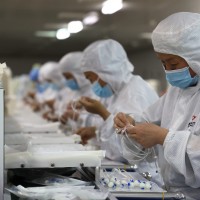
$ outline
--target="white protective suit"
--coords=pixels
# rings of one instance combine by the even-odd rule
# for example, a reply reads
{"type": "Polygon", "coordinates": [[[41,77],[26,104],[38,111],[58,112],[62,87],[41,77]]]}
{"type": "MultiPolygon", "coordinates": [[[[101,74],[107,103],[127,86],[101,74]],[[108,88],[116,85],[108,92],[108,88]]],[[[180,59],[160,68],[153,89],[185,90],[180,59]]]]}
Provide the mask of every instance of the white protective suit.
{"type": "MultiPolygon", "coordinates": [[[[200,198],[200,128],[200,82],[195,86],[184,89],[171,86],[165,95],[160,98],[159,101],[154,104],[145,111],[142,116],[144,121],[157,124],[158,125],[169,130],[164,142],[163,146],[159,145],[156,146],[158,153],[158,163],[167,189],[173,192],[180,191],[186,195],[187,199],[192,200],[200,198]]],[[[172,15],[160,22],[154,31],[153,30],[152,40],[155,52],[177,55],[185,59],[189,65],[198,76],[200,76],[200,14],[181,12],[172,15]]]]}
{"type": "MultiPolygon", "coordinates": [[[[75,78],[78,84],[79,88],[78,90],[72,90],[68,87],[66,86],[61,92],[61,96],[62,96],[59,107],[59,115],[63,114],[66,108],[68,103],[71,101],[75,101],[79,100],[81,96],[87,96],[89,97],[93,95],[91,90],[90,87],[90,83],[85,77],[81,70],[81,61],[83,57],[83,53],[81,52],[72,52],[67,54],[63,57],[61,59],[59,62],[59,68],[61,72],[62,73],[66,73],[68,72],[72,74],[75,78]]],[[[81,116],[83,121],[85,120],[85,115],[83,116],[81,116]]],[[[81,111],[80,114],[81,115],[81,111]]]]}
{"type": "Polygon", "coordinates": [[[40,102],[43,102],[56,99],[58,96],[58,91],[64,87],[64,79],[62,75],[59,70],[59,66],[58,63],[51,61],[49,62],[48,62],[43,65],[42,66],[39,73],[39,80],[42,84],[42,82],[47,82],[47,80],[51,80],[52,82],[53,83],[57,85],[58,89],[57,91],[52,89],[53,88],[48,88],[41,94],[39,94],[40,102]]]}
{"type": "MultiPolygon", "coordinates": [[[[39,71],[39,73],[38,80],[40,84],[42,84],[46,82],[44,78],[44,71],[45,73],[44,66],[48,63],[46,63],[42,65],[39,71]]],[[[44,103],[45,99],[44,101],[44,92],[38,92],[37,90],[36,94],[36,98],[37,100],[40,104],[44,103]]]]}
{"type": "Polygon", "coordinates": [[[139,113],[156,101],[158,97],[155,91],[139,76],[133,75],[132,73],[134,69],[133,65],[129,61],[127,57],[126,53],[123,48],[118,42],[111,39],[96,42],[87,47],[84,51],[84,56],[82,64],[83,65],[82,69],[84,72],[91,71],[95,73],[104,81],[109,84],[114,92],[114,95],[108,98],[101,98],[101,101],[104,105],[111,114],[107,120],[102,122],[100,126],[100,141],[102,148],[106,150],[106,155],[109,159],[116,160],[124,161],[119,152],[117,146],[119,145],[116,141],[115,131],[113,127],[113,121],[114,115],[120,111],[128,113],[139,113]],[[102,101],[104,99],[105,102],[102,101]]]}
{"type": "Polygon", "coordinates": [[[56,98],[58,98],[59,91],[63,88],[64,88],[64,78],[60,72],[59,68],[59,64],[56,62],[49,62],[45,64],[44,68],[42,68],[42,72],[44,80],[51,80],[53,84],[55,84],[56,85],[58,89],[57,90],[51,89],[53,88],[48,88],[44,93],[44,99],[45,101],[52,100],[56,100],[56,98]]]}

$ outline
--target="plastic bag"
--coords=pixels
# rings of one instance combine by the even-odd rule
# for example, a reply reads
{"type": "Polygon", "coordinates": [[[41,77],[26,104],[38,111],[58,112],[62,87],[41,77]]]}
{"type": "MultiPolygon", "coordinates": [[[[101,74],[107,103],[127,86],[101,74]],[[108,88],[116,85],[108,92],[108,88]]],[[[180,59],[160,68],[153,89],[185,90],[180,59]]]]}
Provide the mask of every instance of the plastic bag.
{"type": "Polygon", "coordinates": [[[8,191],[14,194],[19,197],[24,198],[28,198],[44,200],[51,199],[51,200],[55,200],[57,195],[61,195],[65,197],[69,197],[72,195],[79,198],[83,200],[105,200],[108,196],[108,191],[103,191],[103,192],[97,189],[94,189],[94,186],[54,186],[40,187],[36,187],[24,188],[24,187],[20,185],[18,186],[13,186],[5,188],[8,191]]]}
{"type": "Polygon", "coordinates": [[[85,186],[90,184],[90,182],[87,182],[76,179],[63,176],[50,173],[48,173],[46,172],[41,178],[35,179],[31,181],[32,183],[41,184],[39,185],[54,186],[62,185],[69,186],[85,186]]]}

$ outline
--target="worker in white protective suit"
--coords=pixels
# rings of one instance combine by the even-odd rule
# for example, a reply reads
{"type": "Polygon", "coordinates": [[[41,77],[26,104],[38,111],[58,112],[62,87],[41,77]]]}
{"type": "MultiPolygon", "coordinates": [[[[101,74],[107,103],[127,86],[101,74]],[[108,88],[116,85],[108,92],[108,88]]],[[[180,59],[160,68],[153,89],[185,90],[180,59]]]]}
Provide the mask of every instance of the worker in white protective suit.
{"type": "Polygon", "coordinates": [[[155,147],[158,153],[158,163],[162,173],[166,189],[171,192],[175,192],[179,191],[186,195],[186,199],[190,200],[199,199],[200,195],[200,144],[200,103],[200,83],[199,79],[200,73],[200,14],[185,12],[179,12],[168,17],[159,23],[153,32],[152,37],[153,46],[159,60],[161,60],[166,76],[167,80],[171,85],[166,94],[159,99],[158,101],[141,114],[141,123],[132,126],[125,114],[121,113],[117,114],[114,120],[115,126],[118,130],[125,127],[129,136],[146,148],[155,147]]]}
{"type": "Polygon", "coordinates": [[[43,70],[47,67],[44,67],[48,65],[52,62],[46,62],[48,63],[44,63],[40,68],[36,68],[31,71],[32,75],[31,74],[28,76],[32,76],[31,80],[35,81],[36,83],[36,92],[35,97],[36,103],[35,101],[36,106],[36,110],[38,106],[39,107],[39,111],[42,104],[43,104],[45,100],[44,95],[45,97],[44,93],[47,89],[49,86],[48,82],[44,80],[44,74],[45,70],[43,70]]]}
{"type": "Polygon", "coordinates": [[[40,111],[41,107],[41,105],[43,102],[43,92],[47,89],[48,85],[48,84],[43,81],[40,77],[40,68],[37,63],[37,66],[34,65],[34,66],[31,70],[29,74],[29,77],[32,82],[33,86],[32,90],[28,91],[28,92],[24,98],[25,99],[23,99],[26,104],[30,105],[33,111],[38,112],[36,111],[40,111]]]}
{"type": "Polygon", "coordinates": [[[44,92],[42,94],[42,98],[44,110],[43,117],[49,120],[54,121],[55,115],[54,117],[55,107],[55,103],[57,98],[59,98],[59,91],[65,86],[64,83],[64,78],[61,73],[59,69],[59,64],[56,62],[51,61],[46,63],[41,67],[39,76],[43,83],[47,83],[47,87],[45,86],[46,87],[44,92]]]}
{"type": "Polygon", "coordinates": [[[65,85],[66,87],[61,91],[61,95],[62,97],[60,101],[59,103],[58,101],[58,106],[60,121],[65,124],[68,120],[71,121],[78,121],[81,123],[84,121],[85,115],[80,117],[81,116],[79,116],[81,112],[75,112],[72,107],[76,107],[75,110],[79,108],[76,101],[82,96],[90,96],[92,95],[92,91],[90,89],[90,85],[89,81],[85,78],[80,68],[81,66],[81,61],[83,57],[83,53],[81,52],[72,52],[67,54],[63,57],[61,59],[59,62],[59,68],[62,74],[65,79],[65,85]]]}
{"type": "Polygon", "coordinates": [[[158,99],[156,92],[139,76],[132,74],[134,67],[128,59],[126,53],[121,44],[114,40],[110,39],[96,42],[84,50],[84,57],[82,63],[82,69],[87,79],[89,79],[92,84],[92,89],[96,96],[100,97],[101,101],[89,98],[83,98],[79,101],[85,108],[89,112],[100,116],[102,120],[101,124],[97,126],[97,131],[95,128],[97,124],[93,124],[93,132],[90,133],[80,129],[78,133],[84,141],[97,135],[102,149],[106,149],[106,157],[110,159],[124,161],[117,149],[116,137],[115,137],[113,125],[113,118],[115,114],[121,110],[125,112],[130,112],[139,113],[153,103],[158,99]]]}

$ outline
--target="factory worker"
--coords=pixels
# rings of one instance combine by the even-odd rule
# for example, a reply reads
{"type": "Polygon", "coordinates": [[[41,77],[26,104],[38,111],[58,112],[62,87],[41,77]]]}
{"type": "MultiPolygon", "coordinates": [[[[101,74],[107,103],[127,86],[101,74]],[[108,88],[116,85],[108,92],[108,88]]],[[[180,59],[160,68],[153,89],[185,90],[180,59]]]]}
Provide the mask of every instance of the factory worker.
{"type": "Polygon", "coordinates": [[[44,77],[45,71],[46,66],[50,64],[52,62],[48,62],[44,63],[40,68],[33,69],[33,71],[31,71],[30,76],[29,74],[31,80],[36,82],[36,91],[35,98],[38,103],[39,104],[43,104],[44,102],[44,93],[47,89],[49,86],[48,82],[46,81],[44,77]]]}
{"type": "Polygon", "coordinates": [[[68,118],[70,119],[77,120],[78,118],[78,113],[75,113],[72,108],[72,104],[77,107],[77,103],[76,101],[82,96],[90,96],[92,95],[92,91],[90,89],[90,85],[89,81],[85,78],[83,73],[80,68],[81,66],[81,61],[83,57],[83,53],[81,52],[73,52],[66,54],[64,57],[63,56],[59,62],[59,67],[62,74],[65,79],[65,87],[62,91],[62,96],[61,101],[59,104],[59,111],[60,121],[63,123],[67,123],[68,118]]]}
{"type": "MultiPolygon", "coordinates": [[[[93,48],[89,47],[85,49],[84,53],[84,57],[82,63],[82,69],[84,72],[86,78],[90,80],[92,84],[91,86],[93,91],[97,96],[101,98],[101,102],[97,100],[89,98],[83,98],[79,101],[85,108],[88,112],[93,113],[99,115],[103,119],[102,124],[98,127],[100,131],[98,135],[102,149],[107,149],[106,156],[109,158],[115,160],[121,160],[120,154],[116,150],[116,146],[114,130],[113,125],[113,114],[115,114],[121,110],[125,112],[132,112],[132,109],[135,113],[139,113],[153,103],[158,99],[156,92],[139,76],[132,74],[134,67],[130,62],[127,57],[126,53],[122,46],[116,41],[111,39],[100,41],[94,44],[93,48]]],[[[80,134],[84,141],[89,138],[88,132],[81,130],[77,133],[80,134]]],[[[95,136],[94,130],[90,137],[95,136]]]]}
{"type": "MultiPolygon", "coordinates": [[[[32,107],[36,104],[36,95],[37,91],[39,88],[39,84],[38,80],[39,74],[39,67],[33,67],[30,72],[29,74],[29,78],[32,82],[32,87],[27,93],[24,97],[23,100],[24,102],[32,107]]],[[[40,108],[38,106],[36,109],[32,109],[36,111],[40,108]]]]}
{"type": "Polygon", "coordinates": [[[29,75],[30,80],[34,81],[32,82],[37,82],[39,77],[39,69],[41,68],[37,67],[33,67],[30,72],[29,75]]]}
{"type": "Polygon", "coordinates": [[[48,86],[42,94],[43,98],[43,104],[45,105],[44,108],[45,112],[43,116],[45,118],[49,118],[47,117],[50,113],[50,115],[55,112],[54,104],[56,100],[56,98],[58,98],[59,91],[64,87],[64,79],[61,73],[60,72],[58,63],[56,62],[51,61],[44,64],[40,70],[40,76],[41,76],[44,83],[47,83],[48,86]]]}
{"type": "Polygon", "coordinates": [[[200,72],[200,14],[185,12],[179,12],[168,17],[159,23],[153,32],[152,37],[152,43],[158,59],[162,62],[162,66],[165,72],[167,80],[171,85],[166,94],[161,97],[158,101],[141,114],[142,119],[140,124],[132,126],[123,113],[117,114],[114,120],[115,127],[119,129],[126,127],[129,136],[146,148],[155,146],[158,153],[158,162],[164,181],[167,190],[171,192],[175,192],[179,191],[186,195],[186,199],[192,200],[199,199],[200,195],[200,144],[200,92],[200,84],[199,80],[200,72]]]}

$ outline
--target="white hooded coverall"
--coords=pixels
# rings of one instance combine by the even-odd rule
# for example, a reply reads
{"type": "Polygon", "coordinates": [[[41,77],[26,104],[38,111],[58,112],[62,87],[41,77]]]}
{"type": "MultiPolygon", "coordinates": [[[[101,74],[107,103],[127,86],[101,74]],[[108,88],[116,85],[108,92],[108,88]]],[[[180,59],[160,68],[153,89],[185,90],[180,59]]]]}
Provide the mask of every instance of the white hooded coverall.
{"type": "Polygon", "coordinates": [[[115,114],[120,111],[130,113],[134,112],[134,114],[142,112],[146,108],[156,101],[158,97],[155,91],[139,76],[133,75],[134,66],[130,62],[127,57],[125,50],[123,48],[118,42],[111,39],[96,42],[87,47],[84,51],[84,57],[82,63],[82,69],[84,72],[91,71],[95,73],[104,81],[109,84],[112,89],[114,93],[111,97],[107,98],[102,98],[100,100],[111,114],[106,121],[101,121],[100,130],[100,141],[102,149],[106,149],[106,157],[113,160],[117,160],[124,161],[120,154],[118,150],[118,144],[115,135],[115,131],[113,127],[113,119],[115,114]]]}
{"type": "MultiPolygon", "coordinates": [[[[200,199],[200,81],[196,86],[185,88],[187,89],[181,89],[177,87],[170,87],[165,95],[160,98],[159,101],[154,104],[145,111],[142,116],[143,121],[147,121],[158,125],[169,130],[163,145],[158,145],[156,146],[158,154],[158,162],[167,190],[172,192],[179,191],[185,194],[187,199],[191,200],[196,199],[196,200],[200,199]]],[[[152,40],[155,52],[177,55],[185,59],[188,64],[197,75],[200,76],[200,14],[181,12],[172,15],[160,22],[154,31],[153,30],[152,40]]]]}

